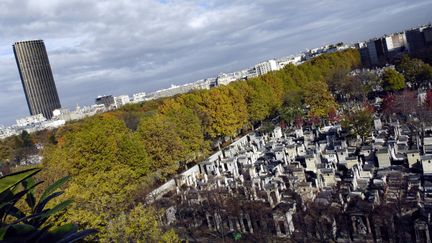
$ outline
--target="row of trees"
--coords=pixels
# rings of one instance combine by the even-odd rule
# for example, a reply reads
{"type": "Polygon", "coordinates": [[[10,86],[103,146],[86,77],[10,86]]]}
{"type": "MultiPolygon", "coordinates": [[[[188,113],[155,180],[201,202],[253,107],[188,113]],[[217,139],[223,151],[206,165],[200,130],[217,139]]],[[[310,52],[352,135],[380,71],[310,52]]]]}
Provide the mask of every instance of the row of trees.
{"type": "Polygon", "coordinates": [[[245,81],[241,81],[209,90],[196,91],[178,96],[126,106],[116,111],[99,115],[66,125],[52,134],[35,135],[32,142],[45,144],[43,170],[38,177],[50,183],[64,176],[72,176],[63,196],[75,200],[69,210],[57,222],[74,222],[85,228],[93,228],[98,230],[97,239],[104,241],[108,241],[121,236],[136,240],[145,234],[154,238],[144,238],[148,241],[165,241],[176,239],[175,234],[171,231],[162,232],[157,222],[159,211],[141,206],[145,197],[149,191],[188,165],[205,157],[210,153],[212,141],[220,142],[233,137],[266,119],[280,114],[285,121],[292,124],[304,116],[307,119],[323,118],[335,113],[337,106],[328,88],[329,84],[339,72],[347,72],[361,63],[357,50],[349,50],[342,52],[324,55],[298,66],[290,65],[279,71],[245,81]],[[134,221],[146,216],[151,222],[146,222],[146,227],[132,230],[133,225],[139,225],[134,221]]]}

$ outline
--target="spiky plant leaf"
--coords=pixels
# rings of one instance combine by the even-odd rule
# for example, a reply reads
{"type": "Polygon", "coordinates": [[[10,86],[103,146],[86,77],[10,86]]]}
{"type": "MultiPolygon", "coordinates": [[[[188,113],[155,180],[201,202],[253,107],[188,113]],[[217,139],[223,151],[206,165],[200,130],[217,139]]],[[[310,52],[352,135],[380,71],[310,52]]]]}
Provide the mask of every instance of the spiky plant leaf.
{"type": "Polygon", "coordinates": [[[37,173],[42,169],[34,168],[32,169],[24,170],[22,171],[9,174],[0,178],[0,193],[2,193],[9,189],[10,189],[24,180],[37,173]]]}

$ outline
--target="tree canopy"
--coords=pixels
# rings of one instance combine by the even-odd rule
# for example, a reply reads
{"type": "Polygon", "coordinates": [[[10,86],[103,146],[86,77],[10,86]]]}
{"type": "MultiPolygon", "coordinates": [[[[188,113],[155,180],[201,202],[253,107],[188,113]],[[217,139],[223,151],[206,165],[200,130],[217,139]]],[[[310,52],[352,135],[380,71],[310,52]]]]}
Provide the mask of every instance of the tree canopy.
{"type": "Polygon", "coordinates": [[[370,108],[366,107],[363,107],[363,108],[352,111],[351,111],[347,114],[345,116],[342,122],[342,126],[352,134],[352,135],[359,136],[363,139],[367,137],[372,131],[373,127],[373,115],[372,117],[373,112],[371,112],[370,108]]]}
{"type": "Polygon", "coordinates": [[[405,80],[404,76],[395,70],[390,68],[386,68],[383,75],[383,86],[384,90],[389,91],[396,91],[401,90],[405,88],[405,80]]]}
{"type": "MultiPolygon", "coordinates": [[[[329,88],[339,74],[339,69],[346,73],[360,64],[358,51],[350,49],[346,51],[322,55],[312,60],[297,66],[291,64],[278,71],[244,81],[240,81],[208,90],[199,90],[171,97],[135,104],[129,104],[113,112],[109,112],[68,124],[51,133],[18,137],[24,146],[32,146],[36,140],[44,144],[44,157],[43,166],[47,169],[38,176],[49,183],[69,174],[73,176],[63,196],[73,199],[75,203],[59,221],[77,223],[82,226],[97,229],[99,232],[95,239],[103,241],[114,241],[124,233],[128,239],[137,240],[156,239],[177,239],[174,232],[162,230],[158,223],[153,210],[145,208],[140,193],[162,183],[189,165],[208,155],[211,151],[209,144],[222,138],[234,138],[241,130],[251,128],[250,124],[264,123],[264,128],[269,124],[263,121],[279,115],[290,124],[300,121],[302,116],[327,118],[332,117],[337,106],[329,88]],[[38,139],[38,136],[50,136],[45,139],[38,139]]],[[[1,159],[6,160],[13,157],[13,139],[9,139],[0,146],[1,159]]]]}
{"type": "Polygon", "coordinates": [[[404,55],[398,63],[397,62],[396,69],[405,76],[406,81],[411,83],[414,87],[418,87],[425,86],[432,80],[432,66],[426,63],[419,59],[414,58],[410,58],[408,55],[404,55]]]}

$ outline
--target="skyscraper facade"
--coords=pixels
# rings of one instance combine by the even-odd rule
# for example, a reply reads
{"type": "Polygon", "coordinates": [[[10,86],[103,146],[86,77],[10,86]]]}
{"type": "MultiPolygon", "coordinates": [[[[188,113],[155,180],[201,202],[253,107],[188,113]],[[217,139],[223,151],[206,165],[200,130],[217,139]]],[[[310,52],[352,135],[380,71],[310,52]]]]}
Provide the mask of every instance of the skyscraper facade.
{"type": "Polygon", "coordinates": [[[14,53],[27,102],[31,115],[41,114],[49,120],[52,116],[52,111],[61,108],[61,106],[50,65],[45,46],[43,40],[32,40],[28,41],[24,41],[16,42],[13,46],[14,53]]]}

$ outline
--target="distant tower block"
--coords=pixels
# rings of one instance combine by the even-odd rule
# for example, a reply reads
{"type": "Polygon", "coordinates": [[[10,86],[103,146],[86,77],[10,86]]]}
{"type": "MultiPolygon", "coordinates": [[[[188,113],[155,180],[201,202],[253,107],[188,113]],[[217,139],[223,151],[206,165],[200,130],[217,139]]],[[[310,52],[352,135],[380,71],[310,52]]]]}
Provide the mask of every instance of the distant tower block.
{"type": "Polygon", "coordinates": [[[29,41],[24,41],[16,42],[13,46],[14,53],[27,102],[31,115],[43,114],[43,116],[49,119],[53,116],[52,111],[61,108],[61,106],[50,65],[45,46],[43,40],[31,40],[29,41]]]}

